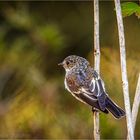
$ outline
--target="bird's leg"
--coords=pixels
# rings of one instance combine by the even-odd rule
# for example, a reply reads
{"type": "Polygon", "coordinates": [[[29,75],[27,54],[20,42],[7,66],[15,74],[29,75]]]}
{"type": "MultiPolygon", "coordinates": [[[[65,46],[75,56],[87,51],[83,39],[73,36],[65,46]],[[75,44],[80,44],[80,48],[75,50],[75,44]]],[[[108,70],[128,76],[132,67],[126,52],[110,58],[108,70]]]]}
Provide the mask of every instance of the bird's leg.
{"type": "Polygon", "coordinates": [[[97,109],[93,107],[92,108],[92,112],[95,113],[93,112],[98,112],[98,109],[97,109]]]}

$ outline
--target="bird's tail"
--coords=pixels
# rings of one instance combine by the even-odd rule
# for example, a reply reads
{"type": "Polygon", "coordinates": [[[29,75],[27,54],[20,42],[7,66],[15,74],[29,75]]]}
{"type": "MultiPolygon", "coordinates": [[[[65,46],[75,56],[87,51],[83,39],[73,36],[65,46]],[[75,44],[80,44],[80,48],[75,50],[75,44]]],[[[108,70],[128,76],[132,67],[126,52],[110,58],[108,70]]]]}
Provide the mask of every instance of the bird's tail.
{"type": "Polygon", "coordinates": [[[115,118],[119,119],[123,117],[124,115],[125,117],[125,112],[122,110],[124,109],[122,109],[108,97],[107,96],[106,102],[106,106],[107,110],[109,110],[115,118]]]}

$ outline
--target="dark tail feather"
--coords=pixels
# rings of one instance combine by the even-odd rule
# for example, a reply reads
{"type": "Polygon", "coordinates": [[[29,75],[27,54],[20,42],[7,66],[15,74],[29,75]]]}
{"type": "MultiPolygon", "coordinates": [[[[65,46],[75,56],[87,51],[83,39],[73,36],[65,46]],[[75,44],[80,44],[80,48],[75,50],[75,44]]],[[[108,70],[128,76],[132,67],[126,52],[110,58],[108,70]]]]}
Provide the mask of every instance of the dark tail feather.
{"type": "Polygon", "coordinates": [[[119,119],[124,116],[125,116],[125,112],[118,106],[108,97],[107,96],[106,103],[106,108],[112,113],[115,118],[119,119]]]}

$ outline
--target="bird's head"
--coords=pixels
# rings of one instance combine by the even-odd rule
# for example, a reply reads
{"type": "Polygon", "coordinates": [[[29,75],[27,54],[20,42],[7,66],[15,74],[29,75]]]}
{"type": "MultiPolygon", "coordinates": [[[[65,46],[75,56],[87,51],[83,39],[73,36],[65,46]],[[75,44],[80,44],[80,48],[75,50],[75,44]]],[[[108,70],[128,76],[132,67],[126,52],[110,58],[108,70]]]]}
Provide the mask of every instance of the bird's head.
{"type": "Polygon", "coordinates": [[[66,71],[68,71],[75,67],[86,67],[90,64],[89,63],[85,58],[79,56],[73,55],[71,55],[67,57],[63,60],[63,62],[58,64],[58,65],[62,65],[66,71]]]}

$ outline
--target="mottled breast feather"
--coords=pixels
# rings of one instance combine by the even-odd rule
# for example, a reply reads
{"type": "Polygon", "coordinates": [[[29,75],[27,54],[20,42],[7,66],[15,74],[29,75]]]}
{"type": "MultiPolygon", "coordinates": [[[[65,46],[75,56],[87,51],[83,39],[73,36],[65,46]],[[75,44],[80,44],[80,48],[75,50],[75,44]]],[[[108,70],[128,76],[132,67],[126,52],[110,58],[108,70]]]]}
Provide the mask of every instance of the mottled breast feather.
{"type": "Polygon", "coordinates": [[[66,75],[67,89],[68,87],[70,91],[74,92],[78,92],[79,90],[79,86],[81,86],[77,83],[76,76],[76,75],[71,73],[71,75],[70,73],[67,77],[66,75]]]}

